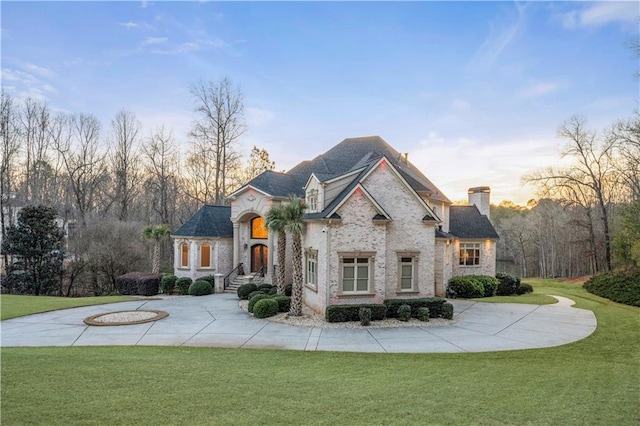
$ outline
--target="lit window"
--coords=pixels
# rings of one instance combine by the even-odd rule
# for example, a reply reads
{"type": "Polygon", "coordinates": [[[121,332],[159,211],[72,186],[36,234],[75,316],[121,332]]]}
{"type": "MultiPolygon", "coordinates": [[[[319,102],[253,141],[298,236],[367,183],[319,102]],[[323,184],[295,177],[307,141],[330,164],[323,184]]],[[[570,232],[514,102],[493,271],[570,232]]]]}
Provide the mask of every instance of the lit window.
{"type": "Polygon", "coordinates": [[[309,286],[316,288],[317,286],[317,252],[306,252],[306,281],[309,286]]]}
{"type": "Polygon", "coordinates": [[[257,217],[251,220],[251,239],[268,239],[268,231],[266,227],[264,218],[260,217],[257,217]]]}
{"type": "Polygon", "coordinates": [[[476,266],[480,265],[480,243],[461,243],[460,246],[460,259],[459,264],[463,266],[476,266]]]}
{"type": "Polygon", "coordinates": [[[182,243],[181,246],[181,267],[188,267],[189,265],[189,245],[186,243],[182,243]]]}
{"type": "Polygon", "coordinates": [[[346,257],[342,259],[342,293],[370,293],[370,257],[346,257]]]}
{"type": "Polygon", "coordinates": [[[209,244],[204,244],[201,246],[200,257],[200,264],[201,268],[210,268],[211,266],[211,245],[209,244]]]}

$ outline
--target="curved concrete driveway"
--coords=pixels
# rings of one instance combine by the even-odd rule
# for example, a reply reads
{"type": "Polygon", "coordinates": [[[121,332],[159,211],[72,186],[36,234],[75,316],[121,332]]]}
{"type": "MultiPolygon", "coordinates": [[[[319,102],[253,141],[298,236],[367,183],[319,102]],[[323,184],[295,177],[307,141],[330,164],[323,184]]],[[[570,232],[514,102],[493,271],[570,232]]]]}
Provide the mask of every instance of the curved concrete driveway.
{"type": "Polygon", "coordinates": [[[444,326],[396,328],[330,329],[296,327],[254,318],[239,308],[237,296],[230,294],[216,294],[202,297],[181,297],[158,300],[145,300],[69,309],[21,317],[1,322],[1,346],[64,346],[131,345],[200,346],[246,348],[270,348],[318,351],[451,353],[514,350],[557,346],[585,338],[596,329],[596,318],[592,311],[569,307],[568,299],[559,298],[560,303],[553,305],[498,304],[453,300],[456,324],[444,326]],[[99,327],[85,325],[82,319],[95,314],[138,309],[162,309],[170,314],[167,318],[154,322],[135,325],[99,327]]]}

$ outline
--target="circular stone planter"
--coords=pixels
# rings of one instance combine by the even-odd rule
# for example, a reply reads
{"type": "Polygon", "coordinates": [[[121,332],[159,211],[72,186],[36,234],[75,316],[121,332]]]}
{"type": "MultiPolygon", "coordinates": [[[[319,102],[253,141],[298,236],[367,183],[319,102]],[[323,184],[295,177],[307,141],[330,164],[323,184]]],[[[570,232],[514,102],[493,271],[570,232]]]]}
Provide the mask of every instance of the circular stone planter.
{"type": "Polygon", "coordinates": [[[95,326],[109,326],[132,325],[156,321],[164,318],[168,316],[168,313],[164,311],[154,310],[136,310],[134,311],[122,311],[99,314],[88,317],[83,320],[85,324],[95,326]]]}

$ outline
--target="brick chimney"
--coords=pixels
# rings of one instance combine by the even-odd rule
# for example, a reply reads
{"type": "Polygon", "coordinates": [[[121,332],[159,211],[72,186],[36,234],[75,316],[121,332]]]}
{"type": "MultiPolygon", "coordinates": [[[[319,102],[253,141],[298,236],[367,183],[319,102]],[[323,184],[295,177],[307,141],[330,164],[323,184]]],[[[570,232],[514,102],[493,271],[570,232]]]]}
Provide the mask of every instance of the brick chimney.
{"type": "Polygon", "coordinates": [[[490,187],[486,186],[480,186],[468,189],[468,205],[474,205],[477,207],[481,214],[485,215],[490,219],[490,187]]]}

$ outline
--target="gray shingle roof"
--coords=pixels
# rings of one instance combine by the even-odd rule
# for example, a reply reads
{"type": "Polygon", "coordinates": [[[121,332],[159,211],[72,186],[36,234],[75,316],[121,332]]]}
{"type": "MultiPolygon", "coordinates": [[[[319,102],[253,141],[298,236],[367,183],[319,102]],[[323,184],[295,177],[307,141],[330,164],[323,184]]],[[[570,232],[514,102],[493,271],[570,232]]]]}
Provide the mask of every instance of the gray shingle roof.
{"type": "Polygon", "coordinates": [[[233,226],[230,219],[231,215],[231,206],[205,205],[200,209],[186,222],[177,230],[172,234],[173,236],[190,237],[214,237],[229,238],[233,237],[233,226]]]}
{"type": "Polygon", "coordinates": [[[450,206],[450,233],[459,238],[466,239],[497,239],[499,236],[487,216],[481,214],[475,205],[470,206],[450,206]]]}
{"type": "Polygon", "coordinates": [[[258,176],[250,181],[245,186],[250,185],[272,196],[277,196],[286,197],[290,195],[304,196],[303,183],[302,185],[291,175],[268,170],[262,173],[258,176]]]}

